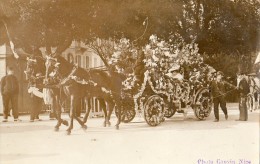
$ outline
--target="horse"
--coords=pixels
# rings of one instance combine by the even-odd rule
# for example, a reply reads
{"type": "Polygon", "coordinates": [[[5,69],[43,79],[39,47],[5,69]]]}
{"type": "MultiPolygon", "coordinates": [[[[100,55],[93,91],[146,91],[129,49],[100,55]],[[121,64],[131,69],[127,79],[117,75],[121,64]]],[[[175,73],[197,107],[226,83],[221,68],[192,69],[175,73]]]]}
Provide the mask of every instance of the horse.
{"type": "Polygon", "coordinates": [[[59,128],[61,124],[68,126],[68,122],[65,120],[61,119],[61,108],[59,104],[60,98],[59,93],[58,95],[57,89],[53,88],[45,88],[43,87],[48,87],[43,85],[44,79],[45,76],[40,76],[45,74],[45,61],[43,57],[39,56],[29,56],[31,57],[27,57],[27,63],[26,68],[24,72],[26,76],[26,80],[28,81],[30,87],[32,87],[37,88],[35,87],[43,88],[43,91],[51,93],[48,95],[44,95],[44,93],[42,93],[41,97],[48,97],[49,102],[43,101],[46,103],[44,104],[50,105],[51,109],[51,111],[56,112],[55,117],[58,121],[57,125],[55,126],[55,130],[56,132],[59,128]]]}
{"type": "Polygon", "coordinates": [[[251,76],[249,75],[248,81],[250,89],[250,92],[247,97],[248,97],[247,104],[249,108],[249,109],[252,113],[253,110],[259,109],[260,105],[260,80],[259,78],[255,76],[251,76]]]}
{"type": "MultiPolygon", "coordinates": [[[[259,106],[260,100],[260,79],[253,75],[249,74],[247,78],[247,83],[248,81],[250,91],[247,96],[247,102],[246,102],[248,110],[252,111],[258,109],[260,105],[259,106]]],[[[237,78],[237,86],[241,80],[241,76],[238,75],[237,78]]]]}
{"type": "MultiPolygon", "coordinates": [[[[71,134],[71,130],[73,129],[73,119],[75,118],[84,129],[88,128],[85,124],[89,114],[90,110],[88,107],[82,122],[81,119],[74,115],[76,105],[79,98],[86,97],[96,97],[103,98],[107,103],[109,108],[109,112],[108,117],[105,111],[105,118],[104,125],[109,124],[110,117],[115,105],[119,106],[119,113],[121,113],[120,109],[121,105],[120,96],[120,84],[115,81],[109,74],[103,71],[97,70],[93,70],[87,71],[72,64],[67,61],[67,60],[60,56],[48,56],[45,63],[46,71],[45,75],[47,79],[52,71],[54,72],[54,76],[58,77],[60,80],[59,84],[63,89],[65,93],[70,99],[70,124],[67,130],[67,135],[71,134]]],[[[119,125],[121,121],[120,119],[121,115],[119,115],[118,120],[116,125],[116,129],[119,129],[119,125]]]]}

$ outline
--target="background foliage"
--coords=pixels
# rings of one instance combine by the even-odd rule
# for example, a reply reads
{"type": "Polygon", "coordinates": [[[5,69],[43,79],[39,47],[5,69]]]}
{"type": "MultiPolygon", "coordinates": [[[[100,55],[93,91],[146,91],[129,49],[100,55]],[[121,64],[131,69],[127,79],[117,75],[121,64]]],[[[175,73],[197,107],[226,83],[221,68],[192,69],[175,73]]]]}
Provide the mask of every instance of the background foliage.
{"type": "Polygon", "coordinates": [[[14,42],[16,47],[21,47],[27,52],[32,53],[40,47],[46,47],[50,53],[50,47],[57,47],[57,53],[59,54],[67,48],[71,44],[72,40],[80,40],[92,44],[93,48],[99,48],[105,44],[109,49],[102,49],[99,54],[106,63],[110,60],[111,55],[114,53],[107,41],[118,42],[123,38],[128,39],[130,44],[134,47],[140,48],[147,44],[151,35],[155,35],[166,40],[170,39],[175,40],[177,36],[181,36],[186,43],[198,43],[199,53],[204,55],[207,63],[233,77],[240,67],[246,68],[248,72],[252,70],[252,63],[255,53],[259,51],[260,25],[260,2],[257,0],[148,0],[115,0],[111,1],[101,0],[13,0],[2,0],[0,3],[1,7],[0,14],[1,23],[0,24],[0,44],[8,42],[3,22],[6,23],[11,37],[14,42]],[[103,42],[97,46],[96,42],[99,37],[103,42]],[[239,63],[239,68],[235,63],[239,63]]]}

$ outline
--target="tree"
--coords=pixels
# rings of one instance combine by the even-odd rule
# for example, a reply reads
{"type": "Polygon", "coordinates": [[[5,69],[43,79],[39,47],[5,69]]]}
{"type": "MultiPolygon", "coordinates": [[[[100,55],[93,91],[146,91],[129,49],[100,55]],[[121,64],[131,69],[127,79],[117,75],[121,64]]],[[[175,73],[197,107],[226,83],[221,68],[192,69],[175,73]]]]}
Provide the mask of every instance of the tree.
{"type": "MultiPolygon", "coordinates": [[[[193,42],[198,44],[200,52],[208,55],[220,53],[227,54],[236,53],[240,56],[246,56],[250,60],[250,54],[258,49],[257,45],[259,37],[259,29],[260,16],[259,12],[260,4],[258,0],[236,0],[232,1],[224,0],[148,0],[115,0],[111,1],[99,0],[47,0],[43,1],[33,0],[2,0],[0,3],[1,8],[0,13],[1,19],[7,23],[10,35],[16,46],[21,47],[27,51],[32,53],[33,49],[41,47],[45,47],[50,54],[50,47],[58,47],[56,53],[59,54],[63,51],[70,45],[72,40],[80,40],[88,43],[95,42],[97,38],[104,40],[113,40],[113,42],[119,42],[121,38],[127,38],[131,43],[138,47],[146,45],[149,41],[149,37],[154,34],[163,39],[176,39],[176,36],[181,35],[185,42],[189,43],[193,42]]],[[[7,37],[1,37],[0,43],[6,42],[7,37]]],[[[3,24],[0,24],[0,31],[4,31],[3,24]]]]}
{"type": "MultiPolygon", "coordinates": [[[[24,1],[14,0],[2,0],[1,5],[2,18],[6,21],[14,38],[17,38],[16,44],[22,47],[28,47],[33,44],[35,47],[44,46],[48,47],[53,46],[60,47],[62,53],[63,48],[70,44],[73,39],[78,39],[86,41],[92,41],[92,39],[101,38],[103,39],[112,38],[122,39],[120,38],[125,37],[133,41],[141,41],[149,38],[149,36],[153,33],[168,35],[168,32],[174,22],[172,18],[182,9],[178,7],[177,1],[168,0],[160,1],[155,0],[149,1],[143,0],[139,1],[123,0],[106,1],[78,0],[73,1],[67,0],[50,0],[44,1],[28,0],[24,1]]],[[[144,40],[142,44],[146,44],[144,40]]]]}
{"type": "MultiPolygon", "coordinates": [[[[231,55],[231,57],[226,58],[231,58],[235,56],[235,62],[240,64],[240,66],[250,71],[250,67],[252,66],[251,60],[251,54],[259,51],[258,43],[260,31],[260,14],[259,12],[260,4],[258,0],[237,0],[233,1],[219,0],[208,1],[204,0],[189,0],[184,2],[183,9],[183,13],[179,18],[179,27],[178,32],[182,35],[186,42],[194,42],[199,44],[200,52],[206,54],[207,58],[206,62],[213,64],[218,69],[218,63],[212,63],[212,61],[220,60],[224,58],[216,59],[216,56],[231,55]]],[[[238,68],[230,68],[229,70],[237,70],[233,72],[237,72],[238,68]]],[[[229,67],[237,67],[234,65],[226,65],[229,67]]],[[[229,73],[225,69],[224,72],[229,73]]]]}

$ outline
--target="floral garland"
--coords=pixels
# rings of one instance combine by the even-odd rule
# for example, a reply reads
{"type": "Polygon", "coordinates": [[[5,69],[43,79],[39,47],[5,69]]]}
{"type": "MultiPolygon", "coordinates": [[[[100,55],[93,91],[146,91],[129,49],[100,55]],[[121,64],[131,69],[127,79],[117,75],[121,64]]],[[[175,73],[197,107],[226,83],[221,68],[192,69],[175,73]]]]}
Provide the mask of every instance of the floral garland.
{"type": "MultiPolygon", "coordinates": [[[[141,88],[140,88],[138,93],[133,96],[134,100],[135,110],[138,110],[138,106],[137,99],[141,97],[144,91],[148,80],[148,76],[149,72],[147,70],[144,74],[144,82],[142,84],[141,88]]],[[[143,101],[140,101],[140,107],[143,112],[143,101]]]]}
{"type": "MultiPolygon", "coordinates": [[[[170,103],[171,98],[175,101],[182,101],[186,102],[190,101],[191,95],[190,94],[192,90],[196,90],[201,87],[207,85],[212,79],[212,69],[207,65],[203,63],[203,59],[199,52],[198,45],[194,43],[186,44],[183,39],[179,37],[175,40],[171,39],[167,41],[159,39],[155,34],[150,37],[150,41],[143,49],[145,57],[143,61],[145,64],[145,69],[147,70],[144,74],[144,78],[143,83],[139,86],[137,82],[137,79],[134,73],[128,73],[126,79],[122,82],[123,90],[126,91],[135,92],[135,89],[138,89],[137,93],[133,96],[136,111],[138,108],[138,104],[137,102],[140,97],[140,108],[143,109],[143,103],[142,95],[148,83],[152,90],[155,94],[159,94],[167,96],[167,99],[170,103]],[[185,78],[188,82],[183,81],[185,76],[185,78]]],[[[124,60],[129,52],[136,53],[136,50],[129,44],[129,40],[125,39],[121,39],[119,44],[115,46],[115,51],[110,60],[109,63],[115,66],[117,72],[122,73],[126,73],[120,62],[124,60]]],[[[132,57],[137,55],[135,53],[132,57]]]]}
{"type": "Polygon", "coordinates": [[[114,43],[113,52],[113,53],[109,59],[108,58],[108,63],[112,69],[113,67],[116,73],[126,74],[126,72],[129,72],[128,68],[132,68],[133,64],[134,64],[132,60],[136,59],[137,55],[137,49],[131,44],[130,40],[125,38],[121,38],[119,41],[114,43]]]}
{"type": "MultiPolygon", "coordinates": [[[[162,94],[167,96],[168,101],[170,101],[171,97],[177,101],[182,101],[186,102],[190,101],[190,96],[191,90],[207,85],[213,78],[212,73],[216,71],[211,67],[203,63],[203,58],[198,52],[198,44],[185,44],[182,39],[180,42],[171,44],[170,41],[168,42],[158,39],[154,34],[150,38],[150,42],[143,50],[146,57],[144,61],[147,71],[145,72],[144,81],[136,95],[134,95],[135,105],[136,110],[138,108],[137,99],[141,97],[145,89],[147,82],[154,93],[158,94],[162,94]],[[193,69],[188,72],[188,82],[184,82],[181,80],[177,81],[166,76],[172,71],[178,71],[180,75],[184,73],[181,69],[185,66],[189,66],[188,67],[193,69]],[[155,82],[155,87],[153,83],[153,82],[155,82]],[[153,81],[151,76],[153,76],[153,81]]],[[[135,86],[135,77],[133,73],[123,82],[123,86],[127,89],[132,90],[135,86]]]]}
{"type": "MultiPolygon", "coordinates": [[[[146,87],[147,82],[148,83],[154,93],[158,94],[162,94],[167,96],[169,102],[170,100],[171,94],[165,91],[155,89],[151,80],[151,78],[149,74],[149,73],[148,69],[144,74],[145,75],[144,78],[144,82],[143,82],[141,87],[138,92],[138,93],[133,96],[134,100],[135,107],[136,111],[138,109],[138,105],[137,101],[139,97],[140,98],[142,95],[146,87]]],[[[143,101],[140,100],[140,106],[143,111],[143,101]]]]}
{"type": "Polygon", "coordinates": [[[132,73],[133,74],[129,74],[127,78],[122,82],[123,88],[123,90],[130,90],[134,88],[136,83],[136,79],[137,80],[134,74],[132,73]]]}

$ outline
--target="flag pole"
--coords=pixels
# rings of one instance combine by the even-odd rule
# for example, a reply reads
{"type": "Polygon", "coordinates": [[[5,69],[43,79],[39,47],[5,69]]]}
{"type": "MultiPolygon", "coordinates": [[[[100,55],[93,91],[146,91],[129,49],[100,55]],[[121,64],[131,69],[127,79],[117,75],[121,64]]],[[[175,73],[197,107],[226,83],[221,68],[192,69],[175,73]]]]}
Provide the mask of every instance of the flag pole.
{"type": "Polygon", "coordinates": [[[15,58],[18,59],[19,57],[19,56],[15,50],[13,41],[12,40],[10,36],[10,34],[8,30],[6,22],[3,20],[2,21],[5,27],[7,35],[9,40],[10,46],[15,58]]]}

